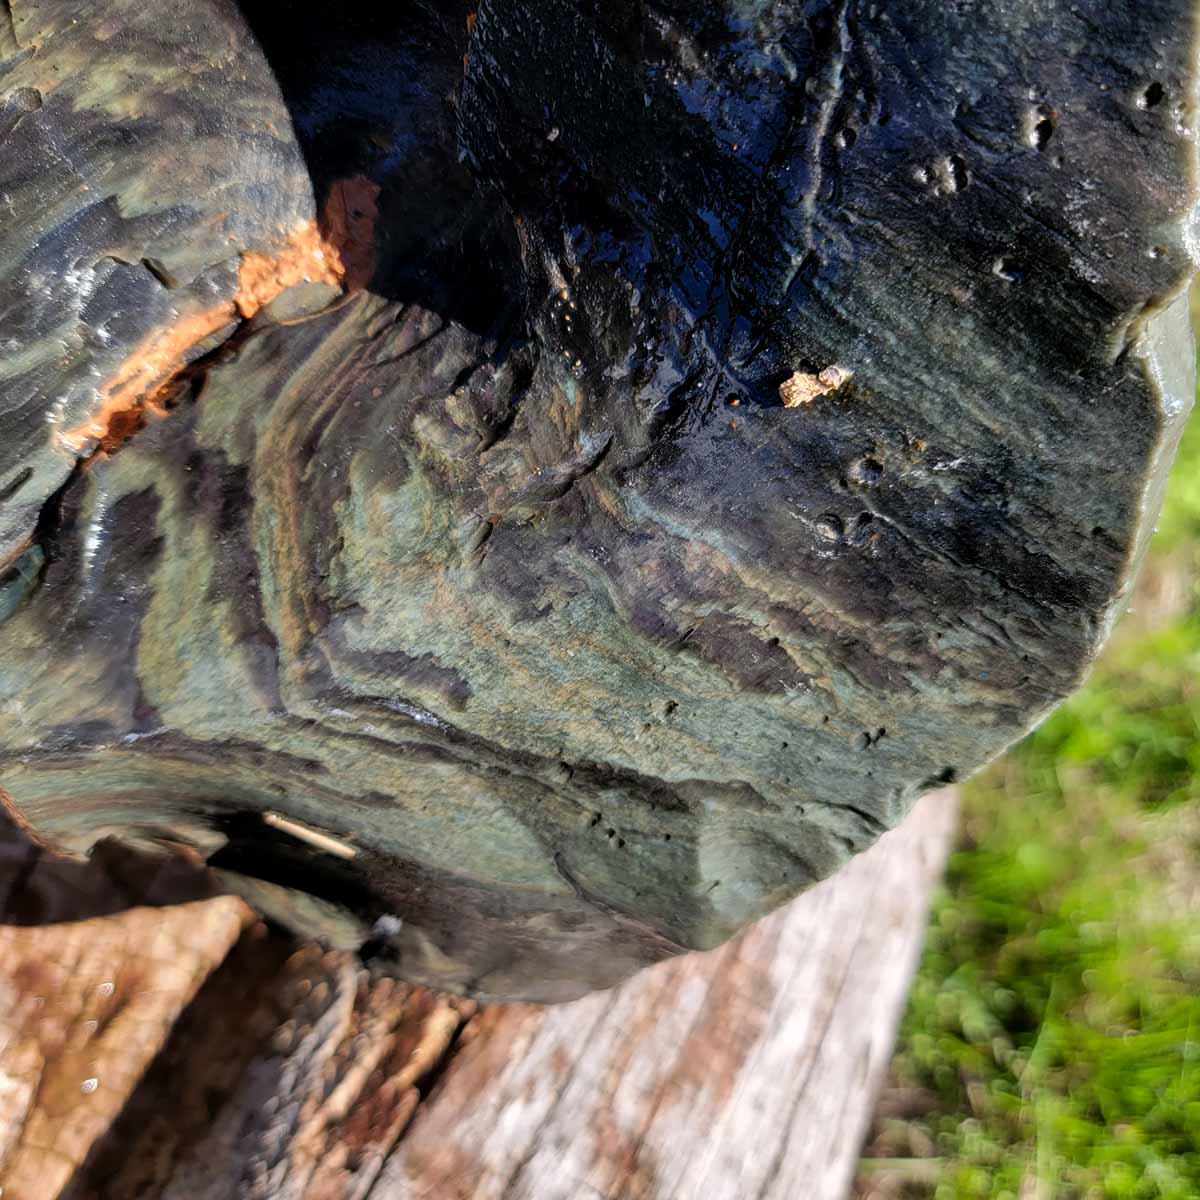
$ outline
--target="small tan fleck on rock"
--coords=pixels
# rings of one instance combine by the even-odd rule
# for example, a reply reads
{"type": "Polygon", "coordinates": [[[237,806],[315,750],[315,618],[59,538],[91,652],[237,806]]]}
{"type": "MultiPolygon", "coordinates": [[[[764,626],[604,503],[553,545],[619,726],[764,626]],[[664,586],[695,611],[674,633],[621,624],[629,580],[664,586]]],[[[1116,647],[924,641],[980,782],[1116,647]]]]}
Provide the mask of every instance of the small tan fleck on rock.
{"type": "Polygon", "coordinates": [[[815,374],[796,371],[780,385],[779,393],[784,406],[790,408],[798,407],[809,404],[815,399],[835,391],[851,378],[852,372],[846,368],[836,365],[832,365],[815,374]]]}

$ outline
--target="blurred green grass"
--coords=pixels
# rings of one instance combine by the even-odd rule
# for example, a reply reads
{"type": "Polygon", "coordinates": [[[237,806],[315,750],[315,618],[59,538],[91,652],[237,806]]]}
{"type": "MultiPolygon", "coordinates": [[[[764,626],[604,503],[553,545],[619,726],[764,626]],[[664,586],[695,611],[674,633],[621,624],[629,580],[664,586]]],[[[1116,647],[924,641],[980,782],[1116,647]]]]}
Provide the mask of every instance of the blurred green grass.
{"type": "Polygon", "coordinates": [[[862,1164],[859,1196],[1027,1199],[1200,1198],[1200,805],[1200,419],[1193,419],[1184,435],[1163,514],[1134,603],[1086,687],[1001,761],[963,788],[963,828],[935,909],[892,1066],[891,1091],[862,1164]]]}

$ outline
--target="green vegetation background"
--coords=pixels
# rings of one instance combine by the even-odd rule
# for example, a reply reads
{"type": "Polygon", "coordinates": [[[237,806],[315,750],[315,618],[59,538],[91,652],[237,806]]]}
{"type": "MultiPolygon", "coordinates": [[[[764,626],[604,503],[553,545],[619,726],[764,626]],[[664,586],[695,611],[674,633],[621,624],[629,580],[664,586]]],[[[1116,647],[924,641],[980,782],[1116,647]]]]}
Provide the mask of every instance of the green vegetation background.
{"type": "Polygon", "coordinates": [[[873,1138],[865,1152],[858,1196],[959,1198],[1200,1198],[1200,737],[1200,419],[1193,419],[1182,441],[1165,509],[1132,605],[1086,688],[1001,761],[963,788],[963,826],[930,927],[873,1138]]]}

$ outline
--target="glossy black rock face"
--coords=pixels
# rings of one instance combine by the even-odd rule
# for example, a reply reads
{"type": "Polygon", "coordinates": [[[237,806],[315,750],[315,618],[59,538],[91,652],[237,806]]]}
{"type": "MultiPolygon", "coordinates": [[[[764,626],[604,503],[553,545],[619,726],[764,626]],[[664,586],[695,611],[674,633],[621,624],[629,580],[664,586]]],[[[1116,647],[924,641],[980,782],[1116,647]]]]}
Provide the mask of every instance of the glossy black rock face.
{"type": "Polygon", "coordinates": [[[25,104],[3,141],[13,213],[0,253],[13,287],[53,281],[41,308],[10,306],[0,328],[23,367],[0,377],[0,492],[11,566],[0,586],[0,785],[47,838],[78,850],[107,833],[189,845],[266,910],[344,945],[364,945],[406,977],[492,996],[565,999],[682,948],[712,945],[822,876],[901,817],[920,790],[959,778],[1004,748],[1077,684],[1125,597],[1192,388],[1192,348],[1181,296],[1193,269],[1195,18],[1192,4],[565,3],[279,5],[213,6],[214,33],[166,46],[138,13],[117,5],[122,37],[64,24],[0,66],[9,106],[25,104]],[[82,308],[54,289],[113,240],[99,213],[159,213],[120,254],[151,298],[92,282],[82,308]],[[96,444],[54,440],[111,401],[113,378],[171,398],[171,411],[96,444]],[[51,50],[72,67],[40,110],[23,101],[51,50]],[[43,149],[73,137],[72,166],[99,195],[64,189],[43,149]],[[96,106],[109,55],[139,68],[96,106]],[[211,131],[203,154],[177,134],[178,111],[211,131]]]}

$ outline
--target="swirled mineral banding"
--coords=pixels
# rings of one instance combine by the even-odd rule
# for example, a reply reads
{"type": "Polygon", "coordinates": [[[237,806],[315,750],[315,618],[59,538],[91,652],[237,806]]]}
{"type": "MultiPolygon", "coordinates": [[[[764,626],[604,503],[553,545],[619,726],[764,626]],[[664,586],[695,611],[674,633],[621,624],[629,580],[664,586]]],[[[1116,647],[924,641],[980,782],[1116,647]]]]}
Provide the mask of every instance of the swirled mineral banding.
{"type": "Polygon", "coordinates": [[[190,0],[114,0],[101,11],[45,0],[14,6],[0,64],[0,790],[32,834],[60,853],[83,854],[104,836],[191,854],[277,919],[374,956],[404,978],[492,998],[567,999],[683,949],[710,947],[828,874],[902,818],[920,792],[964,776],[1009,746],[1079,684],[1126,599],[1195,382],[1185,291],[1196,265],[1196,7],[1186,1],[1000,0],[988,5],[729,1],[698,5],[502,0],[466,5],[274,5],[190,0]]]}

